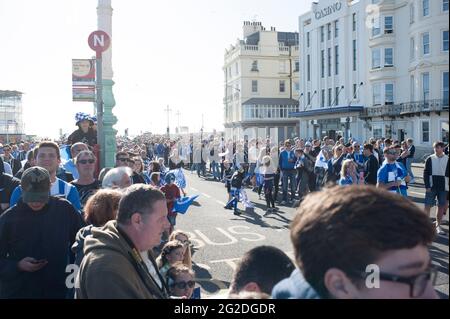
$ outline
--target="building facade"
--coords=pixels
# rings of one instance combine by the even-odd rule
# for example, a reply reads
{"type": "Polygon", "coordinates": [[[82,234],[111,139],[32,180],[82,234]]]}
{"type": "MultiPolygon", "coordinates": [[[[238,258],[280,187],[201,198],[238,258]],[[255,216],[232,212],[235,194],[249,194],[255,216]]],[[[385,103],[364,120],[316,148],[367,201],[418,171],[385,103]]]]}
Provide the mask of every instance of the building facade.
{"type": "Polygon", "coordinates": [[[280,141],[298,135],[299,131],[298,120],[289,117],[290,113],[298,111],[298,101],[299,83],[298,79],[299,67],[298,32],[278,32],[273,27],[269,30],[265,29],[261,22],[253,22],[245,21],[243,28],[243,38],[226,50],[224,64],[225,96],[224,100],[225,138],[235,140],[271,137],[273,141],[280,141]]]}
{"type": "Polygon", "coordinates": [[[5,143],[16,142],[21,141],[24,137],[23,113],[22,104],[22,97],[23,93],[16,91],[12,91],[0,90],[0,143],[5,143]]]}
{"type": "Polygon", "coordinates": [[[316,138],[341,135],[363,141],[371,137],[384,137],[399,140],[413,137],[418,152],[417,156],[431,151],[432,141],[441,140],[448,143],[449,122],[448,117],[449,92],[448,53],[449,41],[448,0],[321,0],[312,4],[312,10],[299,18],[300,41],[300,111],[293,115],[300,118],[301,135],[316,138]]]}

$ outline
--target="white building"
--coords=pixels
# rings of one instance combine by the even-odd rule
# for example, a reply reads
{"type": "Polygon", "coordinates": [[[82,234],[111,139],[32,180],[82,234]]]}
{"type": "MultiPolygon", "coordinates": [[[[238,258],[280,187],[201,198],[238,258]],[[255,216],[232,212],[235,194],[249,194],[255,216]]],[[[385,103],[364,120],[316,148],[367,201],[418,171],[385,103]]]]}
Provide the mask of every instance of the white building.
{"type": "Polygon", "coordinates": [[[299,90],[298,73],[299,68],[298,59],[298,32],[278,32],[273,27],[269,30],[265,29],[261,22],[251,22],[245,21],[243,28],[243,40],[239,40],[226,51],[224,64],[225,90],[224,106],[225,134],[227,139],[231,138],[235,140],[270,136],[273,141],[280,141],[290,137],[297,136],[299,132],[298,119],[289,118],[289,113],[298,111],[298,94],[299,90]]]}
{"type": "Polygon", "coordinates": [[[430,152],[433,141],[438,140],[448,142],[449,122],[448,116],[449,84],[448,66],[449,28],[449,0],[321,0],[312,4],[312,10],[299,18],[300,43],[300,110],[295,116],[300,117],[301,136],[320,138],[324,136],[348,135],[362,141],[372,137],[388,137],[397,140],[413,137],[418,153],[430,152]]]}
{"type": "Polygon", "coordinates": [[[23,93],[18,91],[0,90],[0,143],[20,142],[25,137],[24,130],[23,116],[22,97],[23,93]]]}

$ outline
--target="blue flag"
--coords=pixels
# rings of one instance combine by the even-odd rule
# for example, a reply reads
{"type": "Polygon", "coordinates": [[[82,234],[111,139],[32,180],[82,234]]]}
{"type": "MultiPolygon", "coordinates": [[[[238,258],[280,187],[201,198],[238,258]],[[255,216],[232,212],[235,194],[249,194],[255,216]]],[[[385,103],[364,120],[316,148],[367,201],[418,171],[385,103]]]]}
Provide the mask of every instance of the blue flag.
{"type": "Polygon", "coordinates": [[[179,199],[175,202],[174,207],[172,211],[177,213],[184,214],[186,213],[188,209],[192,204],[199,196],[200,195],[194,195],[196,196],[188,197],[184,197],[179,199]]]}
{"type": "Polygon", "coordinates": [[[60,147],[60,152],[61,162],[64,163],[70,160],[71,158],[70,150],[70,146],[66,145],[64,145],[60,147]]]}

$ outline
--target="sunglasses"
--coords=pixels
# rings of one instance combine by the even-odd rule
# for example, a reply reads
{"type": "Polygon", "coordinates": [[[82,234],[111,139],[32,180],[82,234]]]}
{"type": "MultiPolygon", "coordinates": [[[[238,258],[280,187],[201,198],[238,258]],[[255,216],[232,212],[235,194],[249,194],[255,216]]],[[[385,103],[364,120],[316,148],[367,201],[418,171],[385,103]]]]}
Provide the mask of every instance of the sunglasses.
{"type": "Polygon", "coordinates": [[[85,165],[89,163],[90,164],[94,164],[95,162],[95,160],[94,159],[91,159],[87,160],[79,160],[78,163],[85,165]]]}
{"type": "Polygon", "coordinates": [[[187,287],[192,288],[196,285],[195,281],[188,281],[186,282],[177,282],[172,284],[172,287],[175,287],[179,289],[186,289],[187,287]]]}
{"type": "Polygon", "coordinates": [[[121,162],[126,162],[130,160],[127,158],[118,158],[117,160],[121,162]]]}

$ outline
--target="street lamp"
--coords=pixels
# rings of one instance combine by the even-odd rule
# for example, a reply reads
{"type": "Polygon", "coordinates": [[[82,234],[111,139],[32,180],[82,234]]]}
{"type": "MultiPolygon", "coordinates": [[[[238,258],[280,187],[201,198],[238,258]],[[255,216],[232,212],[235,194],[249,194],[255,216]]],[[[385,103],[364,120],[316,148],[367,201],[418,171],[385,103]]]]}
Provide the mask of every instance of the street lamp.
{"type": "Polygon", "coordinates": [[[342,85],[337,93],[334,102],[333,100],[332,106],[336,106],[335,104],[337,103],[338,99],[339,96],[341,92],[344,88],[344,85],[342,85]]]}

